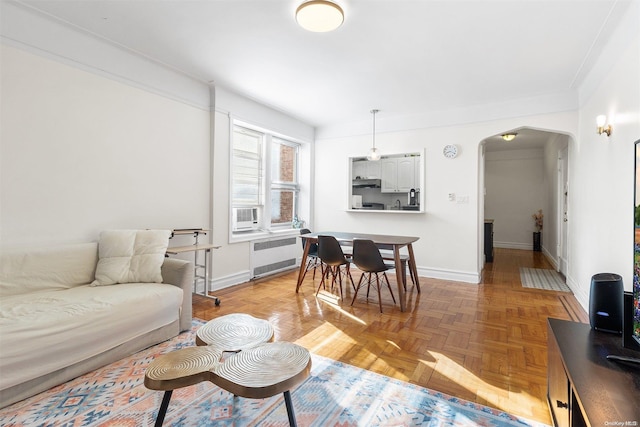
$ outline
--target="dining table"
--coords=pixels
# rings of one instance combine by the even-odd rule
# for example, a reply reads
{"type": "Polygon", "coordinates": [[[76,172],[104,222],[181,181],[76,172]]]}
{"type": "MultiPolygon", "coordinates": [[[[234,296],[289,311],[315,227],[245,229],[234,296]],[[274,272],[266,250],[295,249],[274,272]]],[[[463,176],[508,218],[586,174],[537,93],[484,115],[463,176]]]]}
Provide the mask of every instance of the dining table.
{"type": "Polygon", "coordinates": [[[399,297],[400,309],[402,312],[406,311],[406,295],[405,288],[406,274],[404,270],[404,260],[400,250],[406,246],[408,254],[408,265],[418,293],[420,293],[420,288],[413,248],[412,244],[417,241],[420,237],[389,235],[385,235],[361,233],[326,231],[300,235],[300,238],[305,242],[303,254],[297,281],[296,292],[297,294],[304,278],[305,274],[307,258],[310,248],[313,244],[318,242],[318,236],[333,236],[343,246],[353,246],[353,241],[357,239],[365,239],[373,241],[380,250],[391,250],[393,258],[399,297]]]}

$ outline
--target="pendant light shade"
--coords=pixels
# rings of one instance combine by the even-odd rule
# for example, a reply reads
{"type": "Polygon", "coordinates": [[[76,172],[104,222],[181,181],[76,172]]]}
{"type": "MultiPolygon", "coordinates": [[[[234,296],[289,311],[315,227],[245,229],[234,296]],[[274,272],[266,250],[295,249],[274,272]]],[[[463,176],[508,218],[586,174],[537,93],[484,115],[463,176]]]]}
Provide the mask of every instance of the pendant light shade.
{"type": "Polygon", "coordinates": [[[373,135],[372,141],[373,141],[372,147],[369,151],[369,152],[367,156],[367,160],[372,161],[376,161],[380,160],[381,156],[380,152],[379,151],[375,146],[375,135],[376,131],[375,124],[375,115],[380,111],[376,109],[372,109],[371,112],[373,116],[373,131],[372,135],[373,135]]]}
{"type": "Polygon", "coordinates": [[[325,0],[311,0],[303,3],[296,9],[296,20],[301,27],[309,31],[316,32],[327,32],[332,31],[341,26],[344,20],[344,13],[341,7],[331,1],[325,0]]]}
{"type": "Polygon", "coordinates": [[[372,148],[371,148],[367,156],[367,160],[373,161],[377,161],[380,160],[381,156],[380,152],[374,147],[372,148]]]}

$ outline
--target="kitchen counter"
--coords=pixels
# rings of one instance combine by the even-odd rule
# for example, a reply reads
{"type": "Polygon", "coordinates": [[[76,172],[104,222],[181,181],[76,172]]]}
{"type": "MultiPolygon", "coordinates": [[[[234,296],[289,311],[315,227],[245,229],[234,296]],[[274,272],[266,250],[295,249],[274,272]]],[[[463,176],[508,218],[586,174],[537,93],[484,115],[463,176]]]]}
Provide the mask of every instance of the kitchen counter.
{"type": "Polygon", "coordinates": [[[346,212],[358,212],[375,213],[398,214],[424,214],[426,211],[416,210],[393,209],[385,210],[360,209],[347,209],[346,212]]]}

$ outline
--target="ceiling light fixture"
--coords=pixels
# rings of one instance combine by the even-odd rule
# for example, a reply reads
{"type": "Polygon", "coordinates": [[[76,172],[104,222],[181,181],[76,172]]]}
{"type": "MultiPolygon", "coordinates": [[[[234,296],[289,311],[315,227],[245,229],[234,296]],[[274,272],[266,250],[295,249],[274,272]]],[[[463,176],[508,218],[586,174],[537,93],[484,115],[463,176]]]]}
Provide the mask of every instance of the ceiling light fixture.
{"type": "Polygon", "coordinates": [[[344,22],[344,13],[342,8],[337,4],[327,0],[311,0],[303,3],[296,9],[296,20],[301,27],[309,31],[316,32],[328,32],[337,29],[344,22]]]}
{"type": "Polygon", "coordinates": [[[378,109],[374,109],[370,111],[372,113],[373,117],[373,144],[366,158],[370,161],[376,161],[380,160],[381,156],[380,152],[376,149],[375,144],[375,116],[379,111],[378,109]]]}
{"type": "Polygon", "coordinates": [[[600,115],[596,117],[597,125],[597,131],[600,136],[604,133],[609,137],[610,136],[612,132],[612,128],[611,124],[605,125],[607,123],[607,119],[606,115],[600,115]]]}
{"type": "Polygon", "coordinates": [[[517,133],[504,133],[506,134],[502,134],[501,136],[505,141],[509,142],[513,140],[517,135],[517,133]]]}

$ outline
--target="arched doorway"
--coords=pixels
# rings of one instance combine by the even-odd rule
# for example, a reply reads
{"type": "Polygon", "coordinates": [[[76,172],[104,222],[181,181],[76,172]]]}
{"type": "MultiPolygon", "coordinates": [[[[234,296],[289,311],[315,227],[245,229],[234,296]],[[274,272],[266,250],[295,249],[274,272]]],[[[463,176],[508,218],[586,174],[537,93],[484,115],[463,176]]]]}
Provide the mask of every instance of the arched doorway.
{"type": "MultiPolygon", "coordinates": [[[[511,141],[505,141],[500,134],[488,137],[480,143],[479,216],[483,223],[487,220],[493,220],[493,246],[497,248],[506,248],[528,250],[534,250],[534,240],[533,233],[536,229],[533,215],[542,209],[543,217],[542,239],[540,249],[557,270],[565,274],[568,268],[567,242],[569,211],[568,195],[569,183],[569,150],[570,136],[559,132],[522,127],[507,132],[516,135],[511,141]]],[[[481,271],[484,265],[484,245],[485,235],[480,236],[481,271]]],[[[484,224],[480,224],[480,230],[484,230],[484,224]]]]}

